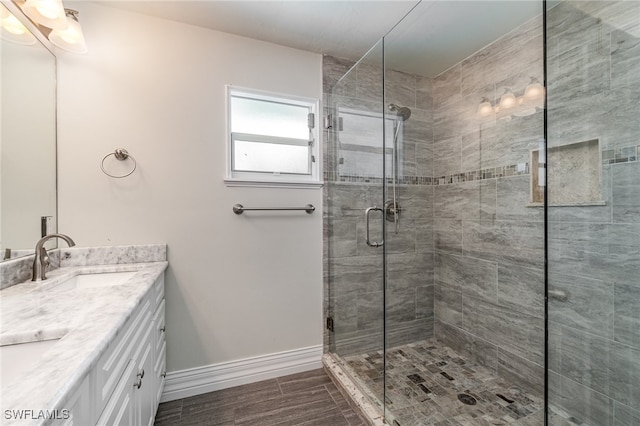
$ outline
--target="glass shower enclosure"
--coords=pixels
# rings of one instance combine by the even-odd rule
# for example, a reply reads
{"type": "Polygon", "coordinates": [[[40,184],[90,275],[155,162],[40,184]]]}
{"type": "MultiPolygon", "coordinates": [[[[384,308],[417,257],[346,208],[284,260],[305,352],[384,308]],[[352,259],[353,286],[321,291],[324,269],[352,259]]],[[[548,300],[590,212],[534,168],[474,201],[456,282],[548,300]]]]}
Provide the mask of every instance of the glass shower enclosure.
{"type": "Polygon", "coordinates": [[[548,291],[548,392],[551,423],[556,425],[558,417],[568,417],[578,424],[601,425],[640,425],[640,93],[640,1],[562,1],[547,11],[547,62],[548,142],[546,162],[548,171],[547,199],[548,291]]]}
{"type": "MultiPolygon", "coordinates": [[[[537,1],[422,1],[334,85],[327,99],[327,159],[325,163],[326,265],[328,331],[326,350],[385,417],[386,423],[402,425],[460,424],[581,425],[640,425],[640,204],[640,1],[561,1],[548,4],[537,1]]],[[[325,66],[329,68],[344,61],[325,57],[325,66]]]]}

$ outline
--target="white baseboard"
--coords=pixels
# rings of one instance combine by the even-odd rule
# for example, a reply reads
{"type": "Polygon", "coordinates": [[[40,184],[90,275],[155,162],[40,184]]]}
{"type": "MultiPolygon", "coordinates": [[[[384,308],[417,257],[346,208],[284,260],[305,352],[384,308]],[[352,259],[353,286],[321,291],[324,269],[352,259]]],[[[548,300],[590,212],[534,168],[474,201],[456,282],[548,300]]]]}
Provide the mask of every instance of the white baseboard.
{"type": "Polygon", "coordinates": [[[166,402],[245,384],[315,369],[322,368],[322,345],[303,348],[228,362],[167,373],[165,386],[160,402],[166,402]]]}

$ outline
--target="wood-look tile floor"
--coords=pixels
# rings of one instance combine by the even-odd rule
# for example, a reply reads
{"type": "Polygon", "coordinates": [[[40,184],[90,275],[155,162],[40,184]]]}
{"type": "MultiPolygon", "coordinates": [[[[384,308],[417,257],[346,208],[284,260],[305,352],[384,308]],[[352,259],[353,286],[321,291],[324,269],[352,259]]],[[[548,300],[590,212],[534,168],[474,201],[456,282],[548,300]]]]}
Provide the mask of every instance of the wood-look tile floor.
{"type": "Polygon", "coordinates": [[[269,426],[273,425],[338,426],[360,426],[365,424],[351,407],[327,375],[322,369],[306,372],[208,393],[160,404],[155,420],[155,426],[178,425],[182,426],[197,425],[252,425],[269,426]]]}

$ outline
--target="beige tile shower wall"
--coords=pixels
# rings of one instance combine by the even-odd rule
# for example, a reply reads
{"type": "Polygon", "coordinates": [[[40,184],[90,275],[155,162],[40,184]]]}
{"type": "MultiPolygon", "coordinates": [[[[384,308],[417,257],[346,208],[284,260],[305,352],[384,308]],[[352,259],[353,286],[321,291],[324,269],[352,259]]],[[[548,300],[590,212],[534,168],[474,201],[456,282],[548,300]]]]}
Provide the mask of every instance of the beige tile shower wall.
{"type": "Polygon", "coordinates": [[[550,405],[566,411],[580,423],[603,425],[640,425],[640,248],[640,165],[637,147],[640,141],[640,3],[624,1],[595,2],[563,1],[548,13],[549,84],[548,93],[549,117],[548,126],[550,147],[598,139],[602,153],[602,197],[607,205],[584,207],[553,207],[549,209],[549,287],[569,294],[566,302],[552,299],[549,304],[550,362],[550,405]]]}
{"type": "MultiPolygon", "coordinates": [[[[382,154],[370,168],[372,180],[365,176],[346,176],[340,169],[339,131],[333,129],[327,133],[325,204],[325,311],[335,319],[335,333],[325,333],[325,347],[342,355],[369,351],[382,348],[383,318],[383,276],[382,249],[368,247],[364,241],[365,227],[364,212],[367,207],[383,204],[381,179],[382,154]]],[[[433,232],[432,225],[433,187],[428,185],[404,184],[398,186],[398,199],[402,209],[398,235],[394,233],[390,221],[385,243],[387,251],[387,341],[390,346],[433,337],[433,232]]],[[[431,168],[432,117],[431,80],[418,76],[389,70],[386,74],[386,102],[411,107],[413,116],[405,123],[402,156],[403,175],[406,181],[432,175],[431,168]]],[[[333,99],[344,106],[378,113],[382,113],[382,74],[380,68],[370,64],[360,64],[344,77],[353,63],[325,55],[324,60],[325,105],[330,113],[330,91],[334,88],[333,99]]],[[[371,221],[372,236],[380,240],[382,223],[379,218],[371,221]]]]}
{"type": "Polygon", "coordinates": [[[508,175],[495,167],[520,165],[525,169],[532,149],[537,149],[539,138],[543,137],[543,117],[540,111],[530,116],[487,121],[478,119],[476,112],[482,98],[487,97],[495,106],[507,87],[520,96],[532,77],[542,81],[543,61],[542,21],[541,17],[532,20],[436,77],[433,83],[434,117],[433,170],[440,184],[434,187],[433,225],[435,249],[435,337],[515,383],[542,392],[544,376],[544,229],[542,208],[526,208],[529,198],[529,173],[508,175]],[[449,176],[481,170],[469,181],[451,180],[449,176]]]}

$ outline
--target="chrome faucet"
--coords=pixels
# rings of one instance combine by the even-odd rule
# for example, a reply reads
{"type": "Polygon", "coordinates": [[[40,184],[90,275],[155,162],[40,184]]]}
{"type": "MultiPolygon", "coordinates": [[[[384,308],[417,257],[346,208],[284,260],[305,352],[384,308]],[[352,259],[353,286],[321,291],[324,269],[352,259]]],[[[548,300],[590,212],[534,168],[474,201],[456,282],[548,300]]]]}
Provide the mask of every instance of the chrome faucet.
{"type": "Polygon", "coordinates": [[[32,274],[32,281],[45,280],[46,278],[46,268],[50,263],[49,257],[46,249],[44,245],[49,239],[56,238],[60,238],[66,241],[69,246],[75,246],[75,242],[69,237],[63,234],[50,234],[43,237],[37,242],[35,249],[35,255],[32,274]]]}

